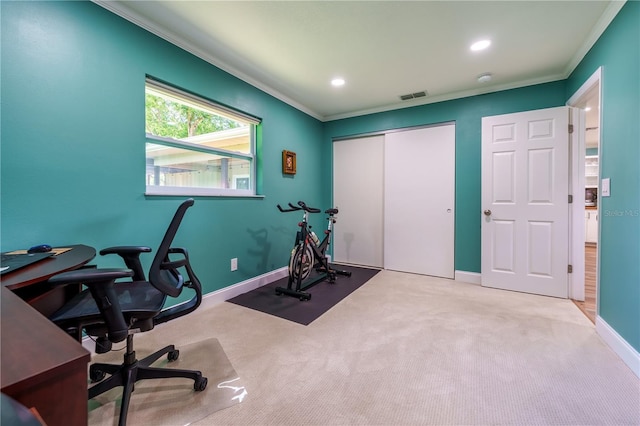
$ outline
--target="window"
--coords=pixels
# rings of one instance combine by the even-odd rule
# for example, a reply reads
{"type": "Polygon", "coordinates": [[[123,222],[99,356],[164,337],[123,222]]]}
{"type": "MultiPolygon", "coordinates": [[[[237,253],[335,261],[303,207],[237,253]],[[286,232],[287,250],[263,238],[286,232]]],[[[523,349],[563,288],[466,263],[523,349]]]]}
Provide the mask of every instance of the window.
{"type": "Polygon", "coordinates": [[[240,196],[255,195],[255,141],[256,127],[261,121],[255,118],[151,79],[147,77],[145,89],[146,167],[146,193],[153,195],[223,195],[240,196]]]}

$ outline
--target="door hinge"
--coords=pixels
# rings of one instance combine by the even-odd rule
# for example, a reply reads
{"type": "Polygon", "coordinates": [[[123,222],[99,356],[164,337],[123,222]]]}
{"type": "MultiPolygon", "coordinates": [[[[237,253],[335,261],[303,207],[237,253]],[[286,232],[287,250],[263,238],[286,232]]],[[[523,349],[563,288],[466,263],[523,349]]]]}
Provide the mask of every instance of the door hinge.
{"type": "Polygon", "coordinates": [[[572,273],[573,271],[573,267],[572,265],[568,265],[568,273],[572,273]]]}
{"type": "Polygon", "coordinates": [[[568,126],[568,130],[569,134],[572,134],[574,131],[574,126],[573,124],[569,124],[568,126]]]}
{"type": "Polygon", "coordinates": [[[573,195],[569,194],[568,197],[568,203],[571,203],[569,204],[573,203],[573,195]]]}

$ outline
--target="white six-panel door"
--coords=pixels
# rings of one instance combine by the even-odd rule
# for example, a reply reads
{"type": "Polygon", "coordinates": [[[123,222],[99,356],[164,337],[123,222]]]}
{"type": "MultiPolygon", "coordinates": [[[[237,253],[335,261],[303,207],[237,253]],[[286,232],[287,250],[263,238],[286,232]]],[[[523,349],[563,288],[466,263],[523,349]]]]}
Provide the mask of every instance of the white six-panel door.
{"type": "Polygon", "coordinates": [[[568,195],[569,179],[568,138],[569,111],[568,107],[555,108],[482,118],[482,213],[482,282],[483,286],[566,298],[568,289],[568,220],[569,214],[568,195]]]}

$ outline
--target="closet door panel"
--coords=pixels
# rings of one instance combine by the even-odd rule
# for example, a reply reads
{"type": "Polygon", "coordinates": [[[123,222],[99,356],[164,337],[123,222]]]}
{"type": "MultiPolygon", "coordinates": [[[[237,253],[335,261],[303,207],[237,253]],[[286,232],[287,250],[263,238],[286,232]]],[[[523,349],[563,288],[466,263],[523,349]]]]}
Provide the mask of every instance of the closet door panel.
{"type": "Polygon", "coordinates": [[[385,136],[384,223],[384,268],[394,270],[450,278],[454,278],[454,223],[455,183],[455,125],[443,125],[441,126],[389,133],[385,136]]]}
{"type": "Polygon", "coordinates": [[[376,267],[383,267],[383,167],[384,135],[376,136],[337,141],[333,142],[333,188],[334,206],[340,210],[334,230],[333,247],[333,262],[376,267]]]}

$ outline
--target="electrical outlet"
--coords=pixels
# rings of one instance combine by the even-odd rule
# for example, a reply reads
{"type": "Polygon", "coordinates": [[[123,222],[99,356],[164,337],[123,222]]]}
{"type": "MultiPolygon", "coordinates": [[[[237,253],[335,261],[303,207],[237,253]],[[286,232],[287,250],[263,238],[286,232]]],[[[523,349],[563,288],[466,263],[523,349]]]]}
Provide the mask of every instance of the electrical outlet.
{"type": "Polygon", "coordinates": [[[238,260],[237,258],[232,258],[231,261],[231,271],[236,271],[238,268],[238,264],[237,266],[238,260]]]}

